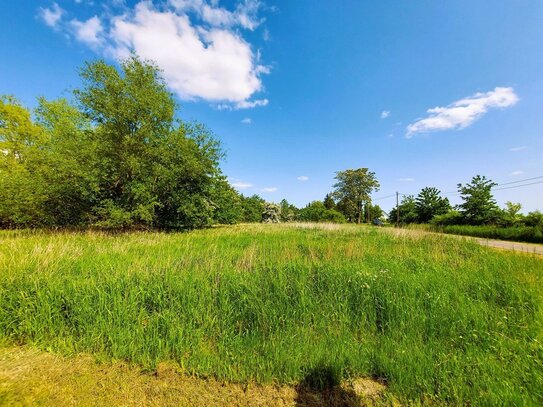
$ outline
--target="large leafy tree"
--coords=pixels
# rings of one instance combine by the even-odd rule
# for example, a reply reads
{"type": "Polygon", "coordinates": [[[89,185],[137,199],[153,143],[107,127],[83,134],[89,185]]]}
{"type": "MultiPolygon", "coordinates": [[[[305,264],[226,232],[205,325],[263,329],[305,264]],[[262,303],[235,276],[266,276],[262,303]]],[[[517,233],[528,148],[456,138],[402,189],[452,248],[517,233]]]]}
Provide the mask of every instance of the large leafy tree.
{"type": "Polygon", "coordinates": [[[498,207],[492,194],[491,189],[497,184],[484,176],[477,175],[473,177],[470,183],[463,185],[458,183],[458,190],[463,201],[459,206],[464,222],[470,224],[476,225],[492,223],[496,218],[498,207]]]}
{"type": "Polygon", "coordinates": [[[415,204],[418,222],[425,223],[429,222],[434,216],[446,213],[451,209],[451,206],[448,199],[441,197],[439,189],[432,187],[427,187],[422,189],[416,197],[415,204]]]}
{"type": "Polygon", "coordinates": [[[365,204],[371,204],[371,193],[379,190],[380,185],[376,178],[375,173],[366,168],[361,168],[357,169],[349,169],[344,171],[340,171],[336,173],[333,195],[336,200],[340,201],[342,207],[348,212],[347,216],[359,223],[362,221],[363,209],[365,204]]]}
{"type": "Polygon", "coordinates": [[[97,225],[104,227],[138,227],[185,228],[203,227],[212,223],[232,223],[242,218],[243,213],[239,195],[228,184],[218,167],[222,154],[218,143],[206,127],[197,123],[185,123],[175,117],[177,105],[168,91],[159,70],[151,63],[132,56],[117,68],[102,61],[87,63],[81,72],[83,86],[74,92],[76,105],[66,100],[49,101],[40,99],[34,116],[12,98],[0,98],[0,227],[97,225]]]}

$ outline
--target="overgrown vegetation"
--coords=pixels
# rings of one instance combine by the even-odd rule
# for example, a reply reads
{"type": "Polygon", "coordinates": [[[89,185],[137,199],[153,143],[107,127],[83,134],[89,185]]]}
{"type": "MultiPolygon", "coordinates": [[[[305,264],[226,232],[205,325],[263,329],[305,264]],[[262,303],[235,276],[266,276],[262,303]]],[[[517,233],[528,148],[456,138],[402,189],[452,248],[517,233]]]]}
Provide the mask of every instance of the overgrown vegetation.
{"type": "Polygon", "coordinates": [[[239,381],[298,383],[309,378],[318,386],[347,377],[373,376],[387,382],[387,394],[403,402],[493,405],[538,405],[543,403],[543,316],[542,307],[543,259],[533,256],[493,251],[467,241],[404,230],[367,228],[345,225],[292,225],[232,226],[185,233],[48,233],[33,231],[0,231],[0,337],[6,343],[26,343],[68,354],[87,351],[101,357],[132,361],[152,370],[159,361],[173,361],[189,374],[239,381]],[[322,372],[324,376],[308,376],[308,372],[322,372]]]}

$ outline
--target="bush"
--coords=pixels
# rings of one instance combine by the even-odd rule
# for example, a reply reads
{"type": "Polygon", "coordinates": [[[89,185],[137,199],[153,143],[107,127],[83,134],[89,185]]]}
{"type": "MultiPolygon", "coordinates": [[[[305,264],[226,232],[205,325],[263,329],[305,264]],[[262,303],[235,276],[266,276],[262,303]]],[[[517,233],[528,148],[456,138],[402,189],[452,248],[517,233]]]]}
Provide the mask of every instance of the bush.
{"type": "Polygon", "coordinates": [[[457,211],[452,210],[442,215],[436,215],[430,222],[430,224],[438,226],[454,225],[458,225],[462,223],[462,217],[461,213],[457,211]]]}

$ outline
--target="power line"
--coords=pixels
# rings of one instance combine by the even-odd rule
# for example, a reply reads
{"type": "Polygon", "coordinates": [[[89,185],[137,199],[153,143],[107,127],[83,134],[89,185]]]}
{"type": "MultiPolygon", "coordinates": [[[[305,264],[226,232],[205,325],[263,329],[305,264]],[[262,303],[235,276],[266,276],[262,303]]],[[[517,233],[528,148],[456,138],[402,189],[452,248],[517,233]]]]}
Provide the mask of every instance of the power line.
{"type": "MultiPolygon", "coordinates": [[[[493,189],[495,191],[508,189],[512,189],[526,186],[539,184],[543,184],[543,181],[537,181],[539,182],[527,183],[529,184],[518,185],[501,188],[493,189]]],[[[501,185],[505,185],[507,184],[503,184],[501,185]]]]}

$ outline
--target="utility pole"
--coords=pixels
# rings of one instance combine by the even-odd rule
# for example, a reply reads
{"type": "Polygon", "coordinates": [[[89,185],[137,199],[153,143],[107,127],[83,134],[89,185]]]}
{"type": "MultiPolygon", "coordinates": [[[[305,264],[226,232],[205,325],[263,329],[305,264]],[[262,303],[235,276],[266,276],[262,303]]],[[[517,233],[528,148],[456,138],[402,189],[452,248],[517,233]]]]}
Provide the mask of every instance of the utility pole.
{"type": "Polygon", "coordinates": [[[396,220],[396,227],[399,227],[399,192],[396,192],[396,203],[397,207],[396,220]]]}

